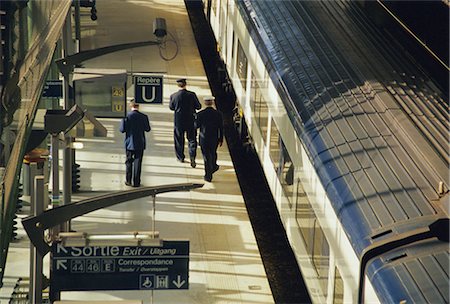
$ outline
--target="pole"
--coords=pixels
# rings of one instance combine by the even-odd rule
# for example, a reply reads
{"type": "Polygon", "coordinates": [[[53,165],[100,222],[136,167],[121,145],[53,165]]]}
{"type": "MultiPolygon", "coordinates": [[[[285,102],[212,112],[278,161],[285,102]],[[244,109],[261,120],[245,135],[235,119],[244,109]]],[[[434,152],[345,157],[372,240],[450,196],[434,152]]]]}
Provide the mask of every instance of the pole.
{"type": "MultiPolygon", "coordinates": [[[[65,136],[65,142],[63,164],[63,205],[67,205],[67,204],[71,203],[71,198],[72,176],[72,157],[71,144],[72,140],[70,136],[65,136]]],[[[70,220],[61,225],[61,232],[68,232],[70,225],[70,220]]]]}
{"type": "Polygon", "coordinates": [[[151,209],[153,209],[152,222],[152,238],[155,238],[155,226],[156,218],[155,220],[156,208],[156,195],[152,195],[153,204],[153,208],[151,209]]]}
{"type": "MultiPolygon", "coordinates": [[[[58,154],[59,146],[59,134],[51,134],[51,145],[52,167],[52,208],[60,207],[59,184],[59,158],[58,154]]],[[[60,228],[54,227],[51,233],[52,239],[58,234],[60,228]]]]}
{"type": "MultiPolygon", "coordinates": [[[[63,183],[62,187],[63,193],[63,200],[62,204],[65,205],[71,203],[72,173],[72,156],[71,145],[72,139],[70,136],[64,135],[65,142],[65,146],[63,152],[63,183]]],[[[62,33],[62,54],[64,58],[72,53],[72,33],[71,18],[70,13],[66,19],[62,33]]],[[[71,102],[69,98],[69,84],[68,75],[64,75],[63,86],[64,109],[69,110],[72,106],[71,102]]],[[[61,231],[65,232],[69,231],[70,222],[67,222],[61,225],[61,231]]]]}
{"type": "Polygon", "coordinates": [[[74,2],[75,6],[75,12],[74,16],[75,24],[75,38],[77,42],[77,51],[78,53],[81,49],[81,35],[80,16],[80,2],[79,0],[75,0],[74,2]]]}
{"type": "MultiPolygon", "coordinates": [[[[5,216],[4,212],[5,214],[5,183],[3,177],[4,173],[5,174],[4,170],[2,170],[1,191],[1,199],[0,220],[0,226],[3,230],[3,226],[5,216]]],[[[7,253],[6,249],[4,250],[0,250],[0,264],[1,262],[3,266],[4,264],[2,263],[6,263],[6,256],[5,254],[7,253]]],[[[5,236],[0,235],[0,248],[4,248],[5,242],[5,236]]],[[[1,287],[3,285],[1,284],[0,284],[1,287]]]]}
{"type": "MultiPolygon", "coordinates": [[[[30,243],[30,286],[29,295],[30,303],[42,303],[43,263],[43,257],[32,243],[30,243]]],[[[34,178],[34,196],[33,203],[31,206],[31,213],[36,216],[42,213],[44,209],[45,199],[45,193],[44,189],[45,181],[44,176],[41,175],[34,178]]]]}
{"type": "Polygon", "coordinates": [[[52,167],[52,207],[57,207],[60,205],[59,190],[59,157],[58,153],[59,147],[59,140],[58,135],[60,134],[52,134],[51,137],[51,145],[52,167]]]}
{"type": "MultiPolygon", "coordinates": [[[[152,213],[153,211],[152,218],[152,238],[155,238],[155,227],[156,217],[155,219],[156,213],[156,194],[152,195],[152,213]]],[[[150,303],[153,304],[154,292],[153,288],[151,291],[151,299],[150,303]]]]}

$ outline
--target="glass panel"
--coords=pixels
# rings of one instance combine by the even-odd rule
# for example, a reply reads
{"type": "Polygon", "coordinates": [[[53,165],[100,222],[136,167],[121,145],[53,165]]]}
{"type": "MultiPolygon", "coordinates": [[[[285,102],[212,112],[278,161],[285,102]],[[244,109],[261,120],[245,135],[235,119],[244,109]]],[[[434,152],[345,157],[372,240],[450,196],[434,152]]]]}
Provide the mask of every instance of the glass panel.
{"type": "Polygon", "coordinates": [[[304,240],[307,251],[311,253],[312,250],[313,236],[315,218],[315,215],[306,195],[303,190],[300,180],[298,182],[296,202],[296,220],[299,227],[304,240]]]}
{"type": "Polygon", "coordinates": [[[40,94],[50,65],[54,50],[61,33],[65,18],[70,9],[71,1],[53,0],[55,1],[1,1],[1,6],[6,5],[23,7],[15,11],[13,15],[11,10],[3,13],[11,13],[10,17],[14,19],[14,32],[16,36],[15,41],[9,44],[15,51],[7,58],[14,68],[15,74],[9,73],[5,66],[5,74],[10,84],[3,86],[3,94],[10,97],[4,99],[4,107],[1,112],[5,128],[1,128],[1,133],[5,132],[9,133],[14,130],[16,134],[13,142],[8,141],[0,152],[1,163],[6,166],[2,185],[0,187],[2,209],[0,233],[0,283],[3,278],[4,270],[11,234],[15,204],[18,196],[18,186],[21,167],[28,139],[30,135],[39,100],[40,94]],[[28,13],[28,5],[34,5],[39,13],[31,17],[33,25],[40,24],[40,30],[34,35],[30,35],[27,23],[28,13]],[[19,56],[23,55],[26,50],[27,55],[20,60],[19,56]],[[19,24],[19,10],[22,24],[19,24]]]}
{"type": "Polygon", "coordinates": [[[281,156],[280,149],[281,144],[280,143],[281,139],[279,135],[279,132],[275,123],[273,119],[271,121],[270,143],[270,149],[269,154],[273,164],[276,172],[278,173],[280,169],[279,165],[280,165],[281,161],[280,154],[281,156]]]}
{"type": "Polygon", "coordinates": [[[259,107],[259,115],[258,124],[261,131],[264,142],[265,143],[266,143],[268,128],[268,116],[269,112],[268,107],[266,101],[263,99],[260,88],[258,91],[259,93],[259,99],[257,99],[259,107]]]}
{"type": "Polygon", "coordinates": [[[335,273],[334,292],[333,303],[336,304],[343,304],[343,298],[344,294],[343,281],[339,271],[337,267],[335,267],[335,273]]]}
{"type": "Polygon", "coordinates": [[[329,263],[329,246],[324,234],[317,220],[315,222],[314,238],[313,255],[313,262],[315,267],[318,274],[319,282],[322,289],[323,294],[327,297],[327,290],[329,263]]]}
{"type": "Polygon", "coordinates": [[[100,111],[111,111],[111,98],[112,96],[111,91],[111,87],[107,86],[99,86],[94,82],[78,82],[76,90],[76,98],[77,102],[85,108],[95,112],[100,111]]]}
{"type": "Polygon", "coordinates": [[[279,178],[284,191],[287,198],[288,198],[289,205],[292,209],[292,204],[291,202],[293,193],[294,175],[294,166],[292,162],[289,154],[286,148],[282,139],[280,139],[281,143],[281,159],[279,171],[279,178]]]}
{"type": "Polygon", "coordinates": [[[109,70],[105,69],[101,70],[89,69],[76,69],[74,79],[75,100],[77,104],[91,112],[94,115],[98,117],[124,117],[126,113],[126,71],[118,70],[109,70]]]}
{"type": "Polygon", "coordinates": [[[252,111],[254,117],[258,122],[259,118],[259,106],[257,101],[256,100],[259,93],[258,86],[256,79],[256,78],[253,72],[251,72],[251,81],[250,100],[250,107],[252,111]]]}
{"type": "Polygon", "coordinates": [[[262,95],[262,91],[258,82],[255,76],[252,71],[251,78],[251,83],[250,102],[250,106],[254,114],[254,118],[261,132],[265,144],[266,142],[268,123],[268,108],[266,103],[262,95]]]}
{"type": "Polygon", "coordinates": [[[246,86],[247,74],[248,61],[243,48],[239,40],[238,42],[237,57],[237,62],[236,71],[239,78],[241,82],[242,87],[245,93],[246,86]]]}

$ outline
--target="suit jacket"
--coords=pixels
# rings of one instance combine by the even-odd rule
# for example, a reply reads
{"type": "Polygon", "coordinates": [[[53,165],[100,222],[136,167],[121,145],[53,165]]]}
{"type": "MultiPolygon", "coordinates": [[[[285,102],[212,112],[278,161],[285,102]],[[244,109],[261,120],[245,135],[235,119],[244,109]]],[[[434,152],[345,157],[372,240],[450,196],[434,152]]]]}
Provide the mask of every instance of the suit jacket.
{"type": "Polygon", "coordinates": [[[172,94],[170,98],[169,108],[174,111],[174,122],[175,128],[179,128],[185,130],[192,128],[194,123],[194,116],[197,110],[201,108],[201,105],[195,93],[186,89],[182,89],[177,92],[172,94]]]}
{"type": "Polygon", "coordinates": [[[208,107],[203,110],[197,113],[197,117],[195,123],[195,127],[200,129],[199,136],[199,143],[202,147],[204,145],[211,146],[217,146],[218,142],[223,142],[223,123],[222,114],[216,110],[212,107],[208,107]]]}
{"type": "Polygon", "coordinates": [[[151,129],[149,121],[148,116],[136,110],[133,110],[128,113],[126,117],[122,119],[121,124],[119,130],[122,133],[126,133],[125,140],[125,146],[126,150],[144,150],[146,147],[146,143],[145,132],[149,132],[151,129]]]}

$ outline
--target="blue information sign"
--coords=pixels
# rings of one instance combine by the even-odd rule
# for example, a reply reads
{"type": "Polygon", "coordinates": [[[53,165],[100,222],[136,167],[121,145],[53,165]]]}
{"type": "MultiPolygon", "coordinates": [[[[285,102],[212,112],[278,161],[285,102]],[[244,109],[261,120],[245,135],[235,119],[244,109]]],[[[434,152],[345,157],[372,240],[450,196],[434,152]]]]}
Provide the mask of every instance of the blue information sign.
{"type": "Polygon", "coordinates": [[[58,243],[54,243],[52,247],[52,262],[51,285],[53,290],[58,291],[109,290],[156,290],[179,289],[188,289],[189,249],[189,241],[163,241],[162,246],[155,247],[141,246],[101,246],[65,247],[58,243]]]}
{"type": "Polygon", "coordinates": [[[43,97],[54,97],[61,98],[63,95],[62,80],[47,80],[44,86],[42,94],[43,97]]]}
{"type": "Polygon", "coordinates": [[[156,104],[161,104],[163,101],[163,76],[136,75],[134,76],[135,96],[135,102],[139,103],[156,104]]]}

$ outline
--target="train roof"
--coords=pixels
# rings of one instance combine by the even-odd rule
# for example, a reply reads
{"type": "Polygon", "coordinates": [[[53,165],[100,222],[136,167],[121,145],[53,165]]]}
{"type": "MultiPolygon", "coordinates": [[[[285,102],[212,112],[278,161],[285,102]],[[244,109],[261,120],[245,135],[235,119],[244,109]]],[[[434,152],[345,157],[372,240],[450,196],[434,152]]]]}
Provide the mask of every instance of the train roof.
{"type": "Polygon", "coordinates": [[[448,244],[439,241],[435,239],[429,239],[405,248],[401,248],[385,254],[373,262],[372,271],[370,277],[376,290],[384,290],[384,292],[379,294],[381,303],[449,303],[449,286],[448,282],[449,272],[449,263],[448,244]],[[403,289],[403,293],[398,291],[403,289]]]}
{"type": "MultiPolygon", "coordinates": [[[[449,151],[449,105],[444,96],[412,58],[388,33],[383,33],[369,20],[359,4],[351,1],[248,1],[238,2],[238,7],[270,75],[282,98],[292,124],[301,139],[334,208],[358,256],[372,243],[400,234],[405,231],[426,227],[439,218],[449,218],[442,201],[448,201],[449,151]]],[[[414,285],[419,286],[435,274],[425,272],[420,274],[408,273],[414,280],[404,281],[407,289],[414,285]]],[[[434,285],[435,294],[445,293],[448,301],[448,272],[445,287],[434,285]]],[[[448,259],[449,254],[448,245],[435,247],[448,259]]],[[[372,266],[369,271],[377,271],[372,266]]]]}

